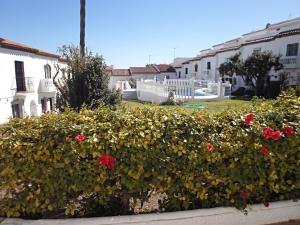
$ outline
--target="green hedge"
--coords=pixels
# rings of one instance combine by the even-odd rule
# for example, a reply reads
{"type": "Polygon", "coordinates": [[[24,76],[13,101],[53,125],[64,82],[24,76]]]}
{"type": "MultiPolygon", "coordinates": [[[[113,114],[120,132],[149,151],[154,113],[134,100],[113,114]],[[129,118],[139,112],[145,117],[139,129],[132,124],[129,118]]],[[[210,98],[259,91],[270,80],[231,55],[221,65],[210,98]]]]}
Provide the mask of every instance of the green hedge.
{"type": "Polygon", "coordinates": [[[104,215],[118,213],[129,213],[129,200],[146,200],[150,191],[165,193],[166,197],[160,206],[167,210],[174,210],[221,206],[235,206],[241,209],[252,203],[266,203],[277,200],[299,198],[300,194],[300,98],[287,95],[272,101],[255,101],[252,107],[238,111],[227,111],[213,115],[199,115],[199,111],[190,111],[179,108],[146,107],[130,109],[120,108],[115,109],[103,108],[93,111],[83,110],[79,113],[69,111],[58,115],[50,114],[37,118],[16,119],[0,127],[0,191],[4,196],[0,202],[0,216],[37,218],[58,215],[77,216],[104,215]],[[116,212],[116,202],[121,211],[116,212]]]}

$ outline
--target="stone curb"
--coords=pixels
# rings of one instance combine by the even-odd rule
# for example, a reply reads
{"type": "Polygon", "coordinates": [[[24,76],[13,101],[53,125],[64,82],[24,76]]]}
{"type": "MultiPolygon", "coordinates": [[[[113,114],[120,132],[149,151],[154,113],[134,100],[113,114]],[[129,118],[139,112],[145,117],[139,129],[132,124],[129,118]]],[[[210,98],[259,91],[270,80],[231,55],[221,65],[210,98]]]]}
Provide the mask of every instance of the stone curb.
{"type": "Polygon", "coordinates": [[[291,220],[300,219],[300,202],[286,201],[270,203],[268,209],[261,204],[253,205],[247,216],[237,209],[229,207],[223,208],[225,207],[206,209],[192,210],[176,212],[162,213],[148,214],[125,216],[102,217],[70,219],[54,219],[34,220],[12,219],[6,219],[0,224],[3,225],[67,225],[129,225],[182,225],[215,225],[219,224],[226,225],[260,225],[273,223],[291,220]]]}

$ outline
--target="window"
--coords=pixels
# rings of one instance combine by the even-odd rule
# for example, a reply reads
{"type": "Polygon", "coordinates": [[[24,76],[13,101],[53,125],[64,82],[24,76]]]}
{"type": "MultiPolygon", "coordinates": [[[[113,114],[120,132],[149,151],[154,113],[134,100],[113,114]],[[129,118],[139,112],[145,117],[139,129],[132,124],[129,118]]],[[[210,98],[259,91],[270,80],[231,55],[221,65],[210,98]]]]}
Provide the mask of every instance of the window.
{"type": "Polygon", "coordinates": [[[198,72],[198,64],[195,64],[194,68],[195,72],[198,72]]]}
{"type": "Polygon", "coordinates": [[[19,104],[15,103],[17,104],[12,104],[12,108],[13,118],[22,118],[23,116],[22,110],[22,106],[23,105],[19,104]]]}
{"type": "Polygon", "coordinates": [[[298,51],[299,43],[295,43],[291,44],[288,44],[287,47],[286,56],[296,56],[298,55],[298,51]]]}
{"type": "Polygon", "coordinates": [[[181,78],[181,71],[179,71],[178,74],[178,78],[181,78]]]}
{"type": "Polygon", "coordinates": [[[234,77],[232,83],[233,85],[237,85],[237,79],[238,78],[234,77]]]}
{"type": "Polygon", "coordinates": [[[211,62],[207,62],[207,69],[210,70],[211,68],[211,62]]]}
{"type": "Polygon", "coordinates": [[[257,48],[253,49],[253,54],[256,54],[261,52],[261,48],[257,48]]]}
{"type": "Polygon", "coordinates": [[[46,64],[44,67],[45,75],[45,79],[51,79],[51,68],[49,64],[46,64]]]}
{"type": "Polygon", "coordinates": [[[185,74],[188,74],[188,68],[185,68],[185,74]]]}
{"type": "Polygon", "coordinates": [[[42,113],[46,113],[47,111],[47,100],[48,99],[44,98],[42,99],[41,99],[42,113]]]}
{"type": "Polygon", "coordinates": [[[26,91],[25,77],[24,72],[24,62],[20,61],[15,61],[15,69],[16,81],[16,85],[17,91],[26,91]]]}
{"type": "Polygon", "coordinates": [[[53,111],[54,109],[54,98],[43,98],[41,99],[42,113],[46,113],[50,111],[53,111]]]}

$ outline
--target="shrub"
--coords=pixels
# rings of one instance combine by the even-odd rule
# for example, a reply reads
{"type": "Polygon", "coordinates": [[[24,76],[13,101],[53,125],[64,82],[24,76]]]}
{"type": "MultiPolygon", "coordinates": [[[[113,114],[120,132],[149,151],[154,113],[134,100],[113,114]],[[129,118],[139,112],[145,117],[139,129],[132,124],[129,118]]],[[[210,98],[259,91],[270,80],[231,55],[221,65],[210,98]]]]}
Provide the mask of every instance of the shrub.
{"type": "Polygon", "coordinates": [[[81,56],[79,48],[74,46],[64,46],[59,49],[67,64],[67,68],[60,68],[57,64],[57,73],[54,78],[53,81],[58,91],[57,96],[56,107],[63,112],[65,107],[69,107],[79,111],[83,107],[88,107],[92,109],[97,108],[103,104],[108,105],[114,105],[120,102],[121,98],[121,93],[117,90],[110,90],[108,86],[110,77],[105,69],[107,69],[103,57],[97,54],[95,55],[91,52],[87,51],[83,57],[81,56]],[[62,72],[62,76],[58,77],[60,71],[62,72]]]}
{"type": "Polygon", "coordinates": [[[299,116],[300,98],[288,93],[276,100],[268,101],[257,100],[246,110],[222,112],[213,116],[178,108],[174,109],[151,106],[142,108],[116,109],[103,108],[92,111],[84,109],[79,112],[67,111],[58,115],[48,114],[38,118],[15,119],[0,127],[0,192],[4,193],[4,197],[0,202],[0,215],[11,217],[28,217],[32,218],[49,217],[62,213],[68,216],[94,216],[96,211],[103,215],[121,213],[112,210],[117,202],[123,213],[129,213],[129,200],[147,199],[150,191],[155,190],[167,196],[160,206],[167,210],[175,210],[221,206],[235,206],[242,209],[252,203],[263,203],[267,206],[271,201],[296,198],[300,197],[300,143],[299,116]],[[264,128],[268,128],[268,137],[264,128]]]}

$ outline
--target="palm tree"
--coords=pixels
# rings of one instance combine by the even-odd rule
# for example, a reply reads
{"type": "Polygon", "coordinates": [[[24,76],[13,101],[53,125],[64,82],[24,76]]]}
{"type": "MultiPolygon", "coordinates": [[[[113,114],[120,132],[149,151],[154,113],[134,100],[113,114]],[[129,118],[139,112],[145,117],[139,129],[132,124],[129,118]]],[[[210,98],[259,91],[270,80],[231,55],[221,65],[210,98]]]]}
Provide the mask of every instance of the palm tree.
{"type": "Polygon", "coordinates": [[[81,57],[84,57],[85,53],[85,22],[86,6],[86,0],[80,0],[80,53],[81,57]]]}

